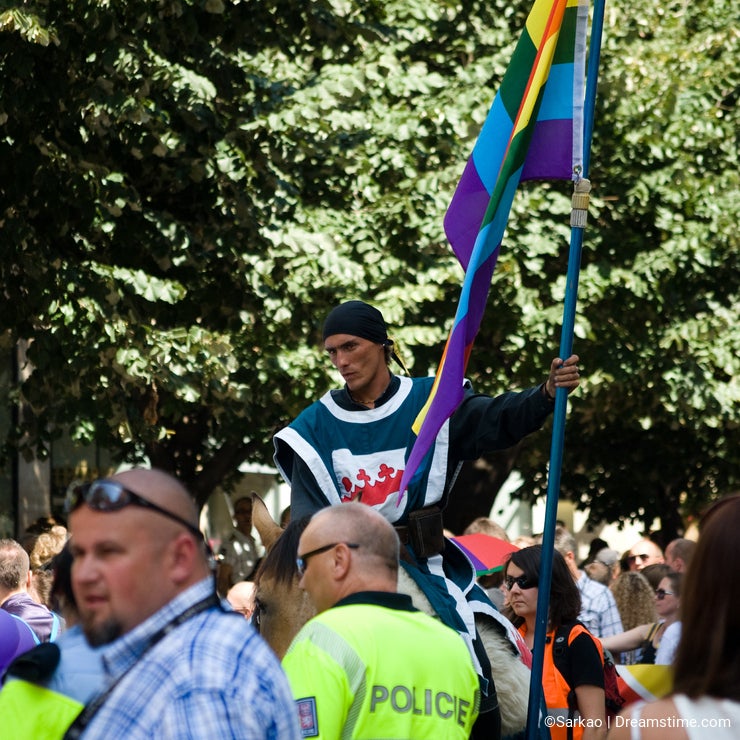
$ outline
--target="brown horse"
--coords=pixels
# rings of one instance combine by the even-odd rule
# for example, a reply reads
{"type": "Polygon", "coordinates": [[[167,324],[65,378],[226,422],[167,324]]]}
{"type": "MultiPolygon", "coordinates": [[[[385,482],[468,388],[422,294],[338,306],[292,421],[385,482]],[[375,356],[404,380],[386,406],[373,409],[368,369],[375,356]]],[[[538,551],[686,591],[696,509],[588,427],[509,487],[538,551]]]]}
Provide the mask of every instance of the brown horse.
{"type": "MultiPolygon", "coordinates": [[[[298,587],[299,577],[295,561],[300,537],[308,520],[290,522],[285,531],[274,521],[263,501],[254,495],[253,522],[267,551],[255,579],[255,610],[253,621],[264,638],[281,660],[300,628],[316,613],[307,593],[298,587]]],[[[526,727],[530,671],[515,653],[510,642],[499,628],[484,617],[476,615],[476,625],[490,660],[501,713],[503,736],[515,734],[526,727]]],[[[410,595],[415,607],[428,614],[436,616],[427,598],[402,567],[399,571],[399,591],[410,595]]]]}
{"type": "Polygon", "coordinates": [[[308,521],[290,522],[284,531],[273,519],[261,499],[254,495],[253,521],[267,552],[256,573],[255,580],[253,624],[281,660],[293,638],[304,624],[315,615],[316,611],[307,594],[298,587],[299,578],[296,563],[299,538],[308,521]]]}

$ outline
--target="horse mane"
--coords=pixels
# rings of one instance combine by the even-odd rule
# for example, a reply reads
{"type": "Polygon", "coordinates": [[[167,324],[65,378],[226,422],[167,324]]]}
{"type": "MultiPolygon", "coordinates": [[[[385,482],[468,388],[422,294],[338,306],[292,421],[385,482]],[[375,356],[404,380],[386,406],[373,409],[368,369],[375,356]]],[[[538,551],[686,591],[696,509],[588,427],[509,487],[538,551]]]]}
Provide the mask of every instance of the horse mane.
{"type": "Polygon", "coordinates": [[[298,575],[296,560],[299,540],[311,517],[306,516],[297,520],[291,520],[283,532],[274,543],[261,562],[254,579],[255,587],[259,587],[260,579],[265,578],[273,579],[276,583],[290,583],[298,575]]]}

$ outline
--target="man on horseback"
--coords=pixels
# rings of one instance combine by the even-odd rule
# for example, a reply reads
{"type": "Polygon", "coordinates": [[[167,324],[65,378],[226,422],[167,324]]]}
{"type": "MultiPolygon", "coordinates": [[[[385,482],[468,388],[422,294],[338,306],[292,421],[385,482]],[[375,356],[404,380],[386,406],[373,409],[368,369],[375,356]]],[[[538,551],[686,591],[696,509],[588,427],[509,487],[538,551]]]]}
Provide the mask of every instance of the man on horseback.
{"type": "Polygon", "coordinates": [[[424,592],[442,620],[466,638],[481,681],[481,716],[478,722],[497,724],[498,706],[489,661],[479,641],[474,615],[486,614],[500,625],[500,616],[476,581],[472,565],[456,546],[443,537],[442,511],[462,461],[510,447],[541,426],[552,411],[557,386],[571,390],[579,385],[578,356],[552,361],[546,382],[522,392],[508,392],[495,397],[475,393],[469,387],[460,406],[444,425],[399,505],[399,483],[415,437],[411,425],[429,396],[435,378],[400,377],[390,372],[390,360],[396,357],[381,311],[361,301],[348,301],[330,311],[323,328],[324,348],[346,383],[343,388],[330,391],[275,435],[275,464],[291,487],[291,516],[296,519],[326,507],[357,500],[374,508],[394,525],[404,548],[404,568],[424,592]]]}

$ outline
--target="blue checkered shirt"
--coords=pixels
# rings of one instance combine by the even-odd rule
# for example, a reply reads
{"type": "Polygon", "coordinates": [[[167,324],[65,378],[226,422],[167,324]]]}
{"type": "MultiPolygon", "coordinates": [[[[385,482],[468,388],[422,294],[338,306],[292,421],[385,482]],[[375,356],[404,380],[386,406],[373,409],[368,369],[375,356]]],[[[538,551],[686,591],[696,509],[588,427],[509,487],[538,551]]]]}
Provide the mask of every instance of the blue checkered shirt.
{"type": "Polygon", "coordinates": [[[589,630],[596,637],[602,638],[622,633],[623,629],[619,612],[613,595],[609,588],[602,584],[589,578],[586,574],[582,573],[577,583],[581,598],[581,611],[578,618],[589,630]]]}
{"type": "Polygon", "coordinates": [[[297,740],[301,737],[296,709],[287,679],[274,653],[240,614],[213,607],[191,618],[172,631],[143,656],[143,650],[149,638],[176,616],[214,591],[213,580],[208,578],[193,586],[133,630],[103,649],[102,658],[107,685],[124,676],[82,734],[86,740],[119,738],[129,740],[203,740],[232,738],[242,740],[266,739],[297,740]]]}

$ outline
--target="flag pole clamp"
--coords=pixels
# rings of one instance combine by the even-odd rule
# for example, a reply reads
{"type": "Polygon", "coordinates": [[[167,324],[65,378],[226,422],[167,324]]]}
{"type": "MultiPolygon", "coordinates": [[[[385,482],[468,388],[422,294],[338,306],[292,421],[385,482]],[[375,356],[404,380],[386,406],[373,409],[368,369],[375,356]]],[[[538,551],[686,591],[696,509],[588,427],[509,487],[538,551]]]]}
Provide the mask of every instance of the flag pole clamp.
{"type": "Polygon", "coordinates": [[[586,228],[591,186],[590,180],[583,178],[579,178],[574,184],[574,191],[572,196],[571,227],[582,228],[586,228]]]}

